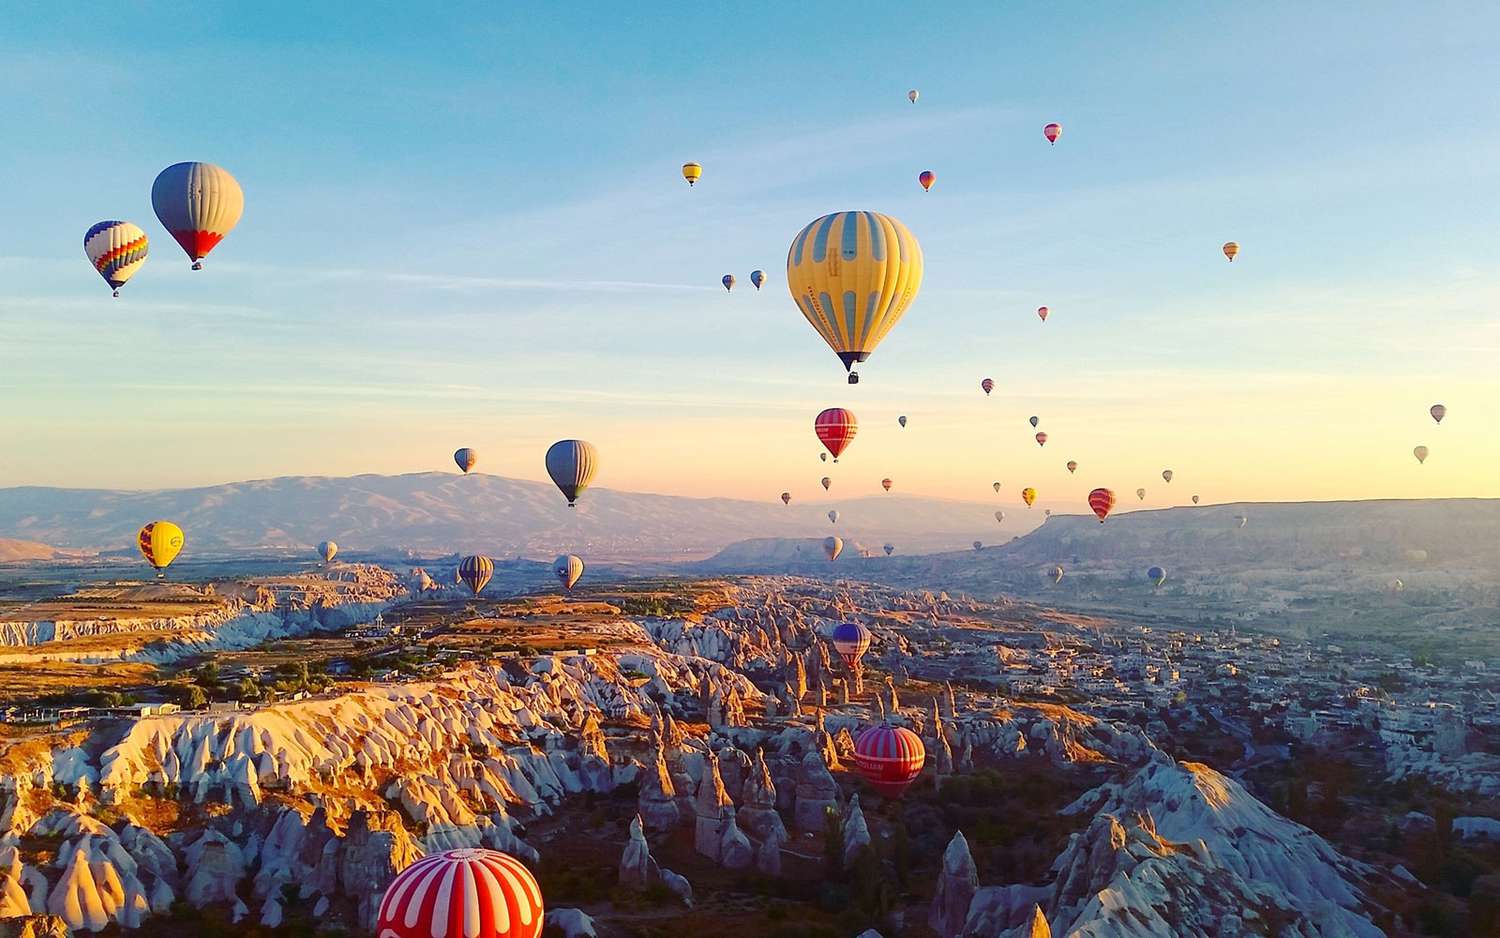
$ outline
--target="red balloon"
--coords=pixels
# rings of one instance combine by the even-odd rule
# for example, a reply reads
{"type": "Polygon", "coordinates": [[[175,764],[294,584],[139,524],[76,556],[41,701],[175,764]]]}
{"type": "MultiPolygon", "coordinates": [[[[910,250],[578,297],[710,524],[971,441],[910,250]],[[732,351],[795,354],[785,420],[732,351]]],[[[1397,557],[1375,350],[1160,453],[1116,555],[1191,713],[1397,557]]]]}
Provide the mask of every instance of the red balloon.
{"type": "Polygon", "coordinates": [[[1099,519],[1102,525],[1116,503],[1116,496],[1110,489],[1101,487],[1093,490],[1088,497],[1090,507],[1099,519]]]}
{"type": "Polygon", "coordinates": [[[1062,132],[1062,126],[1058,123],[1048,123],[1044,128],[1044,135],[1050,144],[1055,145],[1056,140],[1059,138],[1062,132]]]}
{"type": "Polygon", "coordinates": [[[919,736],[904,727],[883,724],[865,729],[855,742],[855,763],[862,777],[880,794],[889,798],[899,797],[921,773],[925,760],[925,748],[919,736]]]}
{"type": "Polygon", "coordinates": [[[420,859],[401,872],[387,888],[379,910],[375,933],[383,938],[538,938],[543,928],[544,912],[541,891],[529,870],[514,858],[496,851],[476,848],[452,850],[420,859]]]}
{"type": "Polygon", "coordinates": [[[923,171],[919,176],[919,181],[925,192],[930,190],[935,181],[935,174],[930,171],[923,171]]]}
{"type": "Polygon", "coordinates": [[[893,480],[889,478],[884,478],[881,483],[885,491],[889,492],[891,489],[893,484],[893,480]]]}
{"type": "Polygon", "coordinates": [[[1035,434],[1035,438],[1039,446],[1044,446],[1048,438],[1047,432],[1039,432],[1035,434]]]}
{"type": "Polygon", "coordinates": [[[990,394],[994,386],[994,383],[992,379],[987,377],[981,381],[981,387],[987,396],[990,394]]]}
{"type": "Polygon", "coordinates": [[[844,408],[835,407],[826,409],[819,414],[815,421],[815,432],[822,443],[833,456],[835,462],[856,436],[858,428],[857,419],[852,412],[844,408]]]}

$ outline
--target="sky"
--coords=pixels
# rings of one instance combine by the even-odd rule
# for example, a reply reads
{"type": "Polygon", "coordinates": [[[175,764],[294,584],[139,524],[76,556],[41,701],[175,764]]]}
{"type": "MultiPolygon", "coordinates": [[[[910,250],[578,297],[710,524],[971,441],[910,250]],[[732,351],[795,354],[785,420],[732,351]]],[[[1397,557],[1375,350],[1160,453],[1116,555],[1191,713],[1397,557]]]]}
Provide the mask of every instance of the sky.
{"type": "Polygon", "coordinates": [[[0,391],[5,398],[0,484],[162,489],[274,476],[451,471],[453,449],[472,445],[489,473],[544,480],[543,452],[554,439],[584,437],[601,450],[600,487],[690,495],[812,498],[825,472],[844,496],[876,492],[883,476],[905,493],[957,499],[1014,500],[1031,484],[1045,507],[1078,512],[1090,488],[1148,489],[1145,504],[1380,497],[1500,496],[1500,320],[1500,95],[1500,7],[1482,4],[830,4],[507,5],[370,3],[355,17],[341,4],[270,2],[219,5],[153,4],[118,17],[34,2],[9,13],[0,48],[5,144],[0,150],[0,391]],[[798,313],[785,290],[785,253],[793,235],[818,215],[854,208],[897,216],[923,244],[927,271],[919,297],[849,387],[842,366],[798,313]],[[196,273],[153,216],[148,193],[157,171],[182,159],[227,167],[246,191],[244,219],[196,273]],[[82,232],[101,218],[132,219],[153,239],[146,265],[116,301],[82,256],[82,232]],[[862,431],[837,468],[819,462],[812,417],[834,404],[854,410],[862,431]],[[691,190],[679,173],[688,159],[705,166],[691,190]],[[1038,449],[1026,418],[1036,414],[1050,441],[1038,449]],[[1055,119],[1065,132],[1050,148],[1041,127],[1055,119]],[[1439,427],[1426,414],[1440,400],[1450,413],[1439,427]],[[1232,266],[1219,251],[1228,239],[1242,246],[1232,266]]]}

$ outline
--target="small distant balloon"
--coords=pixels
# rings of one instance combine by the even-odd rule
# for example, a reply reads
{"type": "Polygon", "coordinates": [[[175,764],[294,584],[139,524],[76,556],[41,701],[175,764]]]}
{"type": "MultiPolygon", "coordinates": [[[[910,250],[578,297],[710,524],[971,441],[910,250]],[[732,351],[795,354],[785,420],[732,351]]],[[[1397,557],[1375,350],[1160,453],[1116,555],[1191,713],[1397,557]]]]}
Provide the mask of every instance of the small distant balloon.
{"type": "Polygon", "coordinates": [[[1052,511],[1051,509],[1044,509],[1044,517],[1050,518],[1052,511]]]}
{"type": "Polygon", "coordinates": [[[1418,445],[1413,450],[1413,454],[1419,463],[1424,463],[1429,454],[1429,450],[1427,446],[1423,445],[1418,445]]]}
{"type": "Polygon", "coordinates": [[[703,169],[699,163],[693,162],[687,162],[682,167],[682,173],[683,177],[691,187],[702,177],[703,169]]]}
{"type": "Polygon", "coordinates": [[[907,426],[908,420],[907,416],[902,415],[898,417],[898,422],[901,427],[904,428],[907,426]]]}
{"type": "Polygon", "coordinates": [[[993,379],[986,377],[979,383],[986,396],[990,395],[993,389],[994,385],[993,379]]]}
{"type": "Polygon", "coordinates": [[[993,514],[998,524],[999,523],[1003,523],[1005,519],[1005,515],[1003,511],[997,511],[993,514]]]}
{"type": "Polygon", "coordinates": [[[1199,504],[1200,500],[1200,495],[1195,494],[1191,496],[1191,502],[1195,505],[1199,504]]]}
{"type": "Polygon", "coordinates": [[[585,569],[584,563],[577,555],[565,554],[557,557],[554,562],[552,570],[566,591],[571,591],[583,574],[585,569]]]}
{"type": "Polygon", "coordinates": [[[998,493],[1000,490],[1002,485],[1000,481],[996,481],[991,484],[994,492],[998,493]]]}
{"type": "Polygon", "coordinates": [[[821,478],[820,482],[825,491],[830,489],[831,485],[831,478],[826,476],[821,478]]]}
{"type": "Polygon", "coordinates": [[[824,551],[829,561],[835,561],[843,549],[843,543],[840,537],[835,536],[831,536],[824,539],[823,544],[824,551]]]}
{"type": "Polygon", "coordinates": [[[88,229],[84,237],[85,255],[99,274],[113,290],[113,296],[118,297],[121,289],[143,265],[148,255],[149,243],[145,232],[131,222],[113,220],[99,222],[88,229]]]}
{"type": "Polygon", "coordinates": [[[1248,516],[1240,515],[1235,517],[1239,528],[1243,529],[1248,522],[1248,516]]]}
{"type": "Polygon", "coordinates": [[[1227,259],[1232,263],[1239,252],[1239,245],[1233,241],[1229,241],[1223,245],[1222,250],[1227,259]]]}
{"type": "Polygon", "coordinates": [[[1037,313],[1041,321],[1045,322],[1047,320],[1049,313],[1049,308],[1046,306],[1041,306],[1037,308],[1037,313]]]}
{"type": "Polygon", "coordinates": [[[1037,490],[1032,487],[1027,487],[1022,489],[1021,496],[1023,501],[1029,509],[1035,502],[1037,495],[1037,490]]]}
{"type": "Polygon", "coordinates": [[[908,98],[911,103],[915,104],[919,97],[919,90],[913,89],[908,92],[908,98]]]}
{"type": "Polygon", "coordinates": [[[760,290],[765,280],[765,276],[764,271],[757,269],[751,272],[750,279],[756,290],[760,290]]]}
{"type": "Polygon", "coordinates": [[[1029,418],[1029,422],[1032,427],[1035,428],[1039,425],[1039,417],[1034,415],[1029,418]]]}
{"type": "Polygon", "coordinates": [[[858,667],[861,659],[871,644],[871,634],[867,628],[860,623],[844,622],[836,625],[830,636],[831,642],[839,655],[850,669],[858,667]]]}
{"type": "Polygon", "coordinates": [[[470,588],[472,594],[477,596],[492,578],[494,569],[494,563],[490,558],[482,555],[473,555],[462,558],[458,570],[458,574],[461,581],[470,588]]]}
{"type": "Polygon", "coordinates": [[[1089,505],[1098,518],[1101,524],[1105,521],[1115,505],[1116,497],[1112,490],[1102,487],[1092,490],[1088,497],[1089,505]]]}
{"type": "Polygon", "coordinates": [[[820,460],[827,463],[828,457],[828,452],[820,452],[819,455],[820,460]]]}
{"type": "Polygon", "coordinates": [[[1051,574],[1053,578],[1053,582],[1056,583],[1060,582],[1064,575],[1064,569],[1061,565],[1057,565],[1052,569],[1051,574]]]}
{"type": "Polygon", "coordinates": [[[819,439],[837,463],[839,457],[852,442],[858,431],[857,417],[850,411],[841,407],[831,407],[820,412],[815,419],[815,433],[819,439]]]}
{"type": "Polygon", "coordinates": [[[1048,439],[1048,436],[1046,432],[1039,431],[1039,432],[1035,434],[1035,439],[1040,448],[1045,445],[1048,439]]]}
{"type": "Polygon", "coordinates": [[[935,174],[929,170],[919,174],[919,183],[926,192],[930,190],[935,182],[935,174]]]}
{"type": "Polygon", "coordinates": [[[780,497],[784,504],[789,504],[791,497],[791,492],[783,492],[780,497]]]}
{"type": "Polygon", "coordinates": [[[158,577],[164,576],[163,572],[179,554],[185,542],[185,535],[181,528],[173,522],[158,519],[145,525],[137,532],[137,547],[142,556],[157,572],[158,577]]]}
{"type": "Polygon", "coordinates": [[[1062,124],[1053,122],[1045,125],[1043,132],[1045,137],[1053,146],[1060,137],[1062,133],[1062,124]]]}
{"type": "Polygon", "coordinates": [[[338,551],[338,546],[333,540],[325,540],[317,546],[316,551],[325,564],[331,562],[338,551]]]}
{"type": "Polygon", "coordinates": [[[467,473],[474,468],[477,463],[477,451],[468,447],[464,447],[455,451],[453,458],[458,467],[465,473],[467,473]]]}
{"type": "Polygon", "coordinates": [[[894,481],[890,478],[884,478],[881,483],[882,486],[887,493],[891,490],[894,481]]]}
{"type": "Polygon", "coordinates": [[[1439,403],[1431,406],[1429,413],[1436,423],[1440,424],[1446,415],[1447,410],[1444,404],[1439,403]]]}
{"type": "Polygon", "coordinates": [[[830,523],[837,523],[840,516],[838,510],[830,510],[827,514],[830,523]]]}
{"type": "Polygon", "coordinates": [[[731,291],[736,281],[732,274],[726,274],[721,278],[721,282],[726,290],[727,291],[731,291]]]}
{"type": "Polygon", "coordinates": [[[1075,461],[1070,460],[1066,463],[1066,467],[1070,474],[1074,474],[1079,464],[1075,461]]]}
{"type": "Polygon", "coordinates": [[[983,544],[981,541],[976,540],[972,544],[973,549],[976,551],[982,550],[983,544]]]}
{"type": "Polygon", "coordinates": [[[1155,587],[1158,588],[1164,583],[1167,577],[1166,571],[1163,567],[1153,565],[1147,571],[1147,578],[1152,581],[1155,587]]]}
{"type": "Polygon", "coordinates": [[[1166,469],[1161,474],[1166,483],[1170,483],[1175,475],[1172,469],[1166,469]]]}
{"type": "Polygon", "coordinates": [[[886,555],[889,556],[893,553],[895,549],[894,545],[890,543],[886,543],[883,547],[883,549],[886,555]]]}
{"type": "Polygon", "coordinates": [[[1144,500],[1147,491],[1143,488],[1138,488],[1136,491],[1139,500],[1144,500]]]}

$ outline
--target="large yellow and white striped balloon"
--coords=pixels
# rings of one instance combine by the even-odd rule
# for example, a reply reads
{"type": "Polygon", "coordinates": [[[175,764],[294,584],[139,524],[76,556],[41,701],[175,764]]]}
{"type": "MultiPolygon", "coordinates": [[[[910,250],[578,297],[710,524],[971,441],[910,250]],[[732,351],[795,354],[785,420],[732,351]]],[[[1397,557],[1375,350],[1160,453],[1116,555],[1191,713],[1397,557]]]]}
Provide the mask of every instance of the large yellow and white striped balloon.
{"type": "Polygon", "coordinates": [[[865,361],[910,306],[922,283],[923,257],[919,242],[899,220],[876,212],[850,211],[825,215],[805,227],[791,243],[787,265],[788,291],[807,320],[850,370],[849,383],[858,383],[854,363],[865,361]]]}

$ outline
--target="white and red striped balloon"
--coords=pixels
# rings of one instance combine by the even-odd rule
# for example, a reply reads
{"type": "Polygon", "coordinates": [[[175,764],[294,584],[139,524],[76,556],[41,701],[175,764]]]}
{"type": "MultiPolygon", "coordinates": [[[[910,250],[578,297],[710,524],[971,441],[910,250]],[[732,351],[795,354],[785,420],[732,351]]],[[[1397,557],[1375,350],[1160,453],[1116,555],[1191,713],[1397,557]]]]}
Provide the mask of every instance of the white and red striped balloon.
{"type": "Polygon", "coordinates": [[[1091,508],[1098,518],[1102,525],[1115,505],[1116,497],[1112,490],[1103,487],[1092,490],[1088,497],[1088,502],[1091,508]]]}
{"type": "Polygon", "coordinates": [[[388,886],[381,904],[377,922],[376,938],[538,938],[543,928],[544,910],[540,889],[528,868],[504,853],[485,849],[457,849],[423,858],[405,869],[388,886]]]}
{"type": "Polygon", "coordinates": [[[920,737],[904,727],[882,724],[868,728],[861,733],[855,743],[855,762],[860,773],[877,792],[888,798],[898,798],[921,773],[925,760],[925,748],[920,737]]]}
{"type": "Polygon", "coordinates": [[[824,410],[818,414],[815,420],[815,433],[837,463],[838,458],[852,441],[858,432],[858,424],[855,415],[845,408],[833,407],[824,410]]]}

